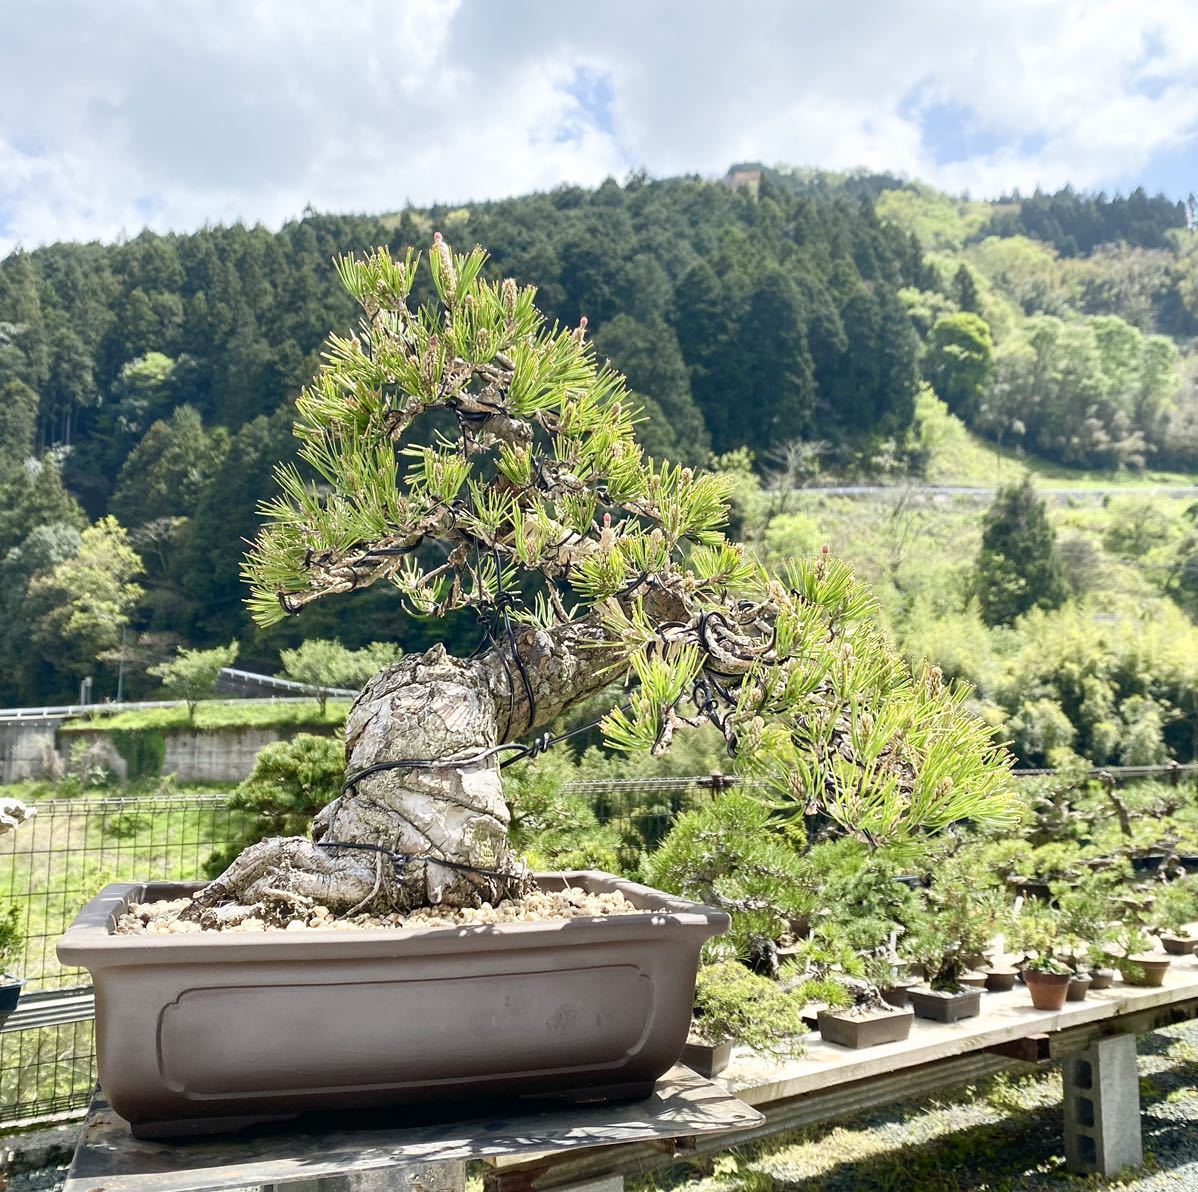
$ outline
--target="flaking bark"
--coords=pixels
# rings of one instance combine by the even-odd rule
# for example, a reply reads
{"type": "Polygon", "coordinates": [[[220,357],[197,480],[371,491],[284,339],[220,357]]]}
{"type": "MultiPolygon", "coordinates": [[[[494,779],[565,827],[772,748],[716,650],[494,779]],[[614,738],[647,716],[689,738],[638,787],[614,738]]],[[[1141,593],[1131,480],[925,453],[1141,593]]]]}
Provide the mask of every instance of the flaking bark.
{"type": "Polygon", "coordinates": [[[508,843],[509,816],[499,766],[504,757],[487,752],[543,729],[567,708],[602,688],[614,656],[596,615],[547,630],[519,629],[513,636],[533,696],[532,702],[506,640],[474,660],[454,658],[441,646],[397,662],[372,678],[352,706],[346,725],[347,774],[352,775],[379,763],[413,760],[439,764],[381,770],[361,777],[314,818],[313,838],[272,838],[249,847],[195,899],[187,916],[214,928],[254,916],[276,921],[291,919],[320,904],[341,916],[359,910],[404,912],[426,905],[477,905],[519,895],[528,887],[528,872],[508,843]],[[372,845],[412,857],[398,867],[382,852],[333,847],[334,843],[372,845]],[[438,859],[474,868],[464,871],[437,864],[438,859]]]}

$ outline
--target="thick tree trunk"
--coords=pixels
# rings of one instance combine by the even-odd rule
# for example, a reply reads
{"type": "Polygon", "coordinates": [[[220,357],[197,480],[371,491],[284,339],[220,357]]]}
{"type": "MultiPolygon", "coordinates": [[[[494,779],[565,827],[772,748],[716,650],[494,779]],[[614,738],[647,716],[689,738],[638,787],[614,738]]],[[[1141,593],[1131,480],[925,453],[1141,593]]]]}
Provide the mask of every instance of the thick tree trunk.
{"type": "Polygon", "coordinates": [[[428,905],[478,905],[517,895],[527,889],[528,873],[508,845],[509,818],[499,767],[501,756],[486,752],[536,731],[607,682],[611,656],[597,618],[591,617],[547,631],[523,629],[517,634],[517,648],[532,698],[506,643],[474,659],[455,659],[438,646],[420,656],[406,657],[374,676],[354,703],[346,725],[347,772],[351,775],[378,764],[414,759],[431,765],[388,768],[364,775],[315,817],[312,841],[300,837],[269,839],[249,848],[196,899],[187,917],[214,925],[253,916],[287,920],[319,904],[342,916],[366,908],[372,912],[405,911],[428,905]],[[377,847],[411,858],[398,865],[377,847]]]}

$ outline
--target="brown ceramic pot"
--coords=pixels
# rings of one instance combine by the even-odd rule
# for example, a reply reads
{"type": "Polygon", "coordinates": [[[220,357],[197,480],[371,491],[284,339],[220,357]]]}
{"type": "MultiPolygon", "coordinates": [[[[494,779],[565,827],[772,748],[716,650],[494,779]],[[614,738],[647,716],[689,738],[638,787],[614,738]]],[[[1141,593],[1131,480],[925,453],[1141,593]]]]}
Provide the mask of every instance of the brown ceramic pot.
{"type": "Polygon", "coordinates": [[[1166,953],[1170,955],[1186,956],[1193,955],[1198,944],[1198,937],[1186,935],[1161,934],[1160,939],[1166,953]]]}
{"type": "Polygon", "coordinates": [[[687,1041],[680,1056],[681,1062],[700,1075],[711,1078],[723,1071],[731,1061],[733,1042],[727,1039],[715,1044],[709,1044],[687,1041]]]}
{"type": "Polygon", "coordinates": [[[1147,953],[1130,956],[1119,962],[1118,968],[1124,984],[1145,987],[1158,987],[1163,985],[1165,975],[1171,962],[1170,957],[1157,953],[1147,953]]]}
{"type": "Polygon", "coordinates": [[[980,1013],[981,989],[965,988],[952,993],[923,988],[912,988],[909,993],[910,1001],[916,1015],[922,1018],[948,1023],[975,1016],[980,1013]]]}
{"type": "Polygon", "coordinates": [[[705,940],[728,929],[726,914],[604,873],[536,874],[542,889],[576,885],[593,892],[620,891],[641,913],[581,919],[462,927],[126,936],[113,934],[115,922],[129,904],[186,897],[202,883],[114,884],[88,903],[57,946],[60,961],[89,968],[95,985],[97,1055],[100,1079],[110,1104],[142,1138],[219,1131],[314,1110],[388,1106],[448,1098],[563,1097],[574,1100],[641,1098],[679,1057],[689,1029],[699,949],[705,940]]]}
{"type": "Polygon", "coordinates": [[[1099,968],[1091,971],[1091,991],[1099,991],[1111,988],[1117,974],[1114,969],[1106,968],[1099,968]]]}
{"type": "Polygon", "coordinates": [[[1007,992],[1013,989],[1017,975],[1017,971],[1013,969],[991,969],[986,974],[986,981],[985,988],[991,992],[1007,992]]]}
{"type": "Polygon", "coordinates": [[[906,980],[898,979],[891,985],[879,990],[881,998],[890,1006],[897,1009],[905,1009],[910,1005],[909,992],[911,988],[918,985],[919,981],[914,979],[906,980]]]}
{"type": "Polygon", "coordinates": [[[1040,972],[1032,969],[1024,969],[1022,973],[1023,979],[1031,997],[1033,1006],[1038,1010],[1057,1011],[1064,1007],[1072,974],[1040,972]]]}
{"type": "Polygon", "coordinates": [[[1086,996],[1092,985],[1093,979],[1089,973],[1075,973],[1070,980],[1067,987],[1066,1000],[1074,1002],[1085,1000],[1086,996]]]}
{"type": "Polygon", "coordinates": [[[892,1007],[882,1010],[874,1010],[863,1015],[845,1010],[832,1010],[819,1013],[818,1028],[821,1036],[826,1042],[857,1049],[898,1041],[907,1038],[915,1016],[911,1009],[897,1009],[892,1007]]]}

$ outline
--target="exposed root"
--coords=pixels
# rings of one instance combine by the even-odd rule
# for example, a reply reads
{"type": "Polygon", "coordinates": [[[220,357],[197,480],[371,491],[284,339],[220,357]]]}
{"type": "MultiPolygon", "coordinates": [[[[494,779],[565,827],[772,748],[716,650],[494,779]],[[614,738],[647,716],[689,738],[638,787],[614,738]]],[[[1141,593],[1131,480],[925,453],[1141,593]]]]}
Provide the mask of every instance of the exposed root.
{"type": "MultiPolygon", "coordinates": [[[[180,917],[210,929],[232,926],[252,917],[274,925],[305,917],[316,906],[326,906],[336,917],[346,917],[369,909],[376,914],[430,905],[429,890],[441,889],[446,869],[432,861],[412,861],[397,870],[383,854],[345,850],[325,850],[303,837],[269,838],[245,850],[222,875],[197,894],[180,917]]],[[[451,875],[457,895],[453,905],[479,906],[525,895],[532,887],[531,875],[521,866],[500,877],[454,871],[451,875]]]]}

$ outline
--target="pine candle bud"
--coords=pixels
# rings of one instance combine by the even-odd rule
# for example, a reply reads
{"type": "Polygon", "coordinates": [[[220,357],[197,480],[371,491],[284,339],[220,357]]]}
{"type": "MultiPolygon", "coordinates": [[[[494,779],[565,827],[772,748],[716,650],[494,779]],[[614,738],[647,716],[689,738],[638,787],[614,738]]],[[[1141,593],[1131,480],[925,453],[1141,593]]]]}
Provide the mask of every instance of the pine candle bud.
{"type": "Polygon", "coordinates": [[[586,328],[588,324],[588,317],[584,315],[580,317],[579,324],[574,334],[577,342],[581,345],[584,340],[586,328]]]}
{"type": "Polygon", "coordinates": [[[504,311],[509,317],[513,317],[516,311],[518,295],[517,284],[514,279],[509,277],[504,279],[501,289],[501,300],[504,311]]]}
{"type": "Polygon", "coordinates": [[[452,301],[453,293],[456,289],[458,280],[450,248],[444,241],[441,233],[437,232],[434,236],[434,245],[433,250],[437,255],[440,274],[448,294],[448,298],[452,301]]]}
{"type": "Polygon", "coordinates": [[[612,518],[610,513],[604,513],[602,523],[602,529],[600,533],[599,542],[601,548],[609,552],[615,548],[615,534],[612,528],[612,518]]]}

